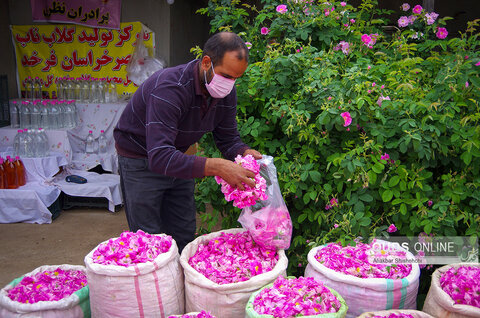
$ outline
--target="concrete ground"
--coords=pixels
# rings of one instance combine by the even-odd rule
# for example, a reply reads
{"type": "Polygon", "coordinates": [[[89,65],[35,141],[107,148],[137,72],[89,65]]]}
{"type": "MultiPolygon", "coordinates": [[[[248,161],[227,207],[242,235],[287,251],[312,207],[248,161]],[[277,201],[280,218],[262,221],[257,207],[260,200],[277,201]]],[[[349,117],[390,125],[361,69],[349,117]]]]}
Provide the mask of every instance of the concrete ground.
{"type": "Polygon", "coordinates": [[[40,266],[45,265],[74,264],[84,265],[84,257],[101,242],[113,237],[117,237],[124,231],[128,229],[125,213],[123,207],[119,212],[113,213],[105,209],[78,208],[62,211],[59,217],[50,224],[30,224],[24,223],[0,224],[1,241],[0,264],[0,289],[14,279],[40,266]]]}

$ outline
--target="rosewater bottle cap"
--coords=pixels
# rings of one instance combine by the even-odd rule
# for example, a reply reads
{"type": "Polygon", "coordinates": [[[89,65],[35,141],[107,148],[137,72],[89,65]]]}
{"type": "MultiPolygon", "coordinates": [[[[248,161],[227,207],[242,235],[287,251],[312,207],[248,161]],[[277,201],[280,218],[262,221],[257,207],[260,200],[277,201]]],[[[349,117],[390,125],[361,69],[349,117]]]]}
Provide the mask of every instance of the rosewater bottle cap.
{"type": "Polygon", "coordinates": [[[28,129],[26,128],[22,130],[25,132],[28,132],[28,129]]]}
{"type": "Polygon", "coordinates": [[[23,131],[24,130],[21,129],[17,130],[17,133],[23,133],[23,131]]]}
{"type": "Polygon", "coordinates": [[[18,156],[15,157],[16,160],[20,160],[20,157],[18,156]]]}
{"type": "Polygon", "coordinates": [[[13,104],[17,104],[17,101],[12,101],[13,104]]]}
{"type": "Polygon", "coordinates": [[[89,133],[90,134],[92,134],[94,132],[90,130],[89,133]]]}
{"type": "Polygon", "coordinates": [[[104,133],[104,130],[101,130],[101,133],[104,133]]]}

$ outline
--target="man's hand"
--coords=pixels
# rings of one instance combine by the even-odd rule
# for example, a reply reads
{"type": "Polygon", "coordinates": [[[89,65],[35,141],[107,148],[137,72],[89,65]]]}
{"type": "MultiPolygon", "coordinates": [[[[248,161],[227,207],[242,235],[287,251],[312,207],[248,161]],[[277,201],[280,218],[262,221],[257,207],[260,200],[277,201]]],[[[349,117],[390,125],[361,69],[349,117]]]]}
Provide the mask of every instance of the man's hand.
{"type": "Polygon", "coordinates": [[[225,159],[217,158],[207,158],[205,166],[205,176],[219,176],[229,184],[234,187],[243,190],[245,189],[242,183],[248,184],[251,188],[255,186],[253,179],[255,176],[254,172],[244,168],[240,165],[234,162],[225,159]]]}
{"type": "Polygon", "coordinates": [[[262,158],[262,157],[261,153],[256,150],[252,149],[248,149],[244,151],[243,156],[245,156],[249,154],[253,156],[257,160],[262,158]]]}

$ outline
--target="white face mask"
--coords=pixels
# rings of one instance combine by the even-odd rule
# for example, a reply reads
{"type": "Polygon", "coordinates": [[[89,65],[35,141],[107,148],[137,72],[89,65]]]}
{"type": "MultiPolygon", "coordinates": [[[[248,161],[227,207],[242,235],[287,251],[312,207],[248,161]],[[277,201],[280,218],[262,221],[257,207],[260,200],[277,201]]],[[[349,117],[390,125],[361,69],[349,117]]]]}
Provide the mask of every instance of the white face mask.
{"type": "Polygon", "coordinates": [[[214,75],[210,83],[207,82],[206,73],[204,70],[205,84],[208,91],[213,98],[223,98],[229,94],[232,90],[236,80],[226,78],[222,76],[215,73],[213,67],[213,63],[211,63],[212,70],[214,75]]]}

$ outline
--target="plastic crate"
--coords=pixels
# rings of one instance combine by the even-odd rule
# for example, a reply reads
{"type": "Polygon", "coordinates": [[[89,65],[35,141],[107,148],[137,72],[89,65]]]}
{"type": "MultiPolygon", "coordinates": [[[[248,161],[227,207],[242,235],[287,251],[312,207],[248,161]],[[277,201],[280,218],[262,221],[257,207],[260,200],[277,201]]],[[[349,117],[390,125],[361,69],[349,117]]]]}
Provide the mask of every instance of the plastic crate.
{"type": "MultiPolygon", "coordinates": [[[[108,199],[101,197],[87,197],[71,196],[62,192],[61,195],[62,200],[61,207],[62,205],[62,210],[66,210],[74,208],[101,208],[108,209],[109,205],[108,199]]],[[[114,209],[116,213],[121,210],[122,205],[116,205],[114,209]]]]}
{"type": "Polygon", "coordinates": [[[61,205],[61,197],[59,196],[55,202],[51,205],[48,208],[52,215],[52,220],[55,220],[60,214],[62,210],[61,205]]]}
{"type": "Polygon", "coordinates": [[[8,88],[8,84],[7,75],[0,75],[0,127],[2,127],[10,125],[9,103],[8,88]]]}

